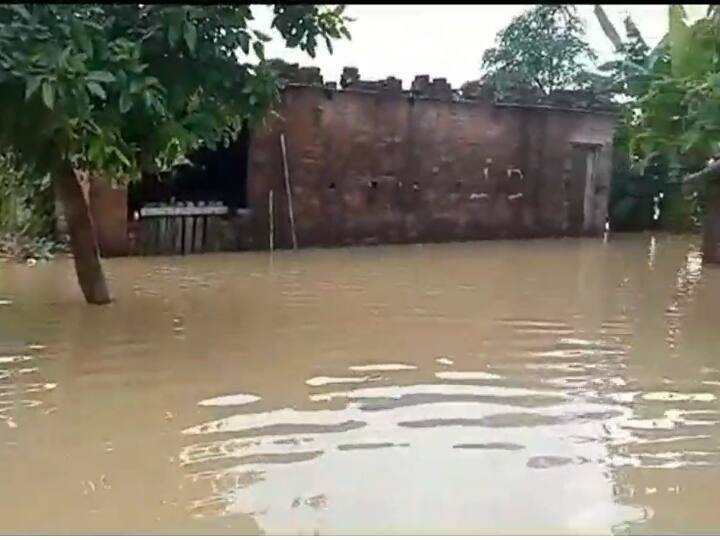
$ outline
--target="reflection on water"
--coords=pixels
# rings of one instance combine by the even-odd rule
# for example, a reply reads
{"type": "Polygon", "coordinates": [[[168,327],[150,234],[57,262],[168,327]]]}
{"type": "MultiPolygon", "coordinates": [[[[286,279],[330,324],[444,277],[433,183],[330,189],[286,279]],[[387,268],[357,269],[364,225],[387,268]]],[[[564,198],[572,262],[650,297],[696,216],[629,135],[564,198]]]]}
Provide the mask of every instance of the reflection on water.
{"type": "Polygon", "coordinates": [[[714,503],[720,493],[720,334],[714,325],[720,312],[720,268],[703,268],[694,238],[633,236],[596,240],[521,241],[276,253],[112,260],[106,262],[118,301],[106,309],[82,306],[67,260],[30,268],[5,264],[0,270],[0,500],[3,532],[37,532],[498,533],[719,532],[720,522],[714,503]]]}

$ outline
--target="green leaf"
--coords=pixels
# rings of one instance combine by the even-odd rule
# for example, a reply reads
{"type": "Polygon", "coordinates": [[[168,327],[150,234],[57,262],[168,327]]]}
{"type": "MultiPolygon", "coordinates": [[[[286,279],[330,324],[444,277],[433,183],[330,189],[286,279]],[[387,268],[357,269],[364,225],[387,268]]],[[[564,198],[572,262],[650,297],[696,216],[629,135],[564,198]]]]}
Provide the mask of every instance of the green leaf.
{"type": "Polygon", "coordinates": [[[657,61],[662,57],[666,50],[670,41],[669,34],[665,34],[661,40],[649,54],[646,62],[646,66],[649,70],[653,70],[657,61]]]}
{"type": "Polygon", "coordinates": [[[91,21],[85,21],[84,24],[90,28],[91,28],[97,31],[103,31],[104,29],[101,25],[95,22],[91,21]]]}
{"type": "Polygon", "coordinates": [[[109,72],[105,71],[93,71],[87,74],[87,79],[98,82],[109,83],[113,82],[116,80],[114,75],[109,72]]]}
{"type": "Polygon", "coordinates": [[[635,75],[642,74],[649,74],[647,69],[643,66],[628,60],[622,60],[618,63],[623,66],[635,75]]]}
{"type": "Polygon", "coordinates": [[[610,21],[601,5],[595,5],[594,9],[594,13],[600,24],[603,31],[615,48],[616,52],[620,52],[622,49],[622,41],[612,22],[610,21]]]}
{"type": "Polygon", "coordinates": [[[255,30],[254,33],[257,39],[261,40],[259,41],[267,42],[271,41],[271,37],[264,33],[260,31],[255,30]]]}
{"type": "Polygon", "coordinates": [[[105,90],[98,83],[93,81],[86,82],[86,86],[89,92],[102,100],[105,100],[107,96],[105,90]]]}
{"type": "Polygon", "coordinates": [[[195,50],[197,41],[197,28],[193,23],[189,21],[185,21],[184,28],[184,36],[185,42],[190,52],[194,54],[195,50]]]}
{"type": "Polygon", "coordinates": [[[174,20],[171,24],[168,30],[168,36],[169,44],[173,47],[176,45],[180,37],[181,28],[182,20],[174,20]]]}
{"type": "Polygon", "coordinates": [[[88,57],[92,57],[94,53],[93,45],[83,24],[76,23],[74,25],[75,34],[75,38],[80,46],[81,50],[86,53],[88,57]]]}
{"type": "Polygon", "coordinates": [[[61,68],[65,68],[67,66],[68,60],[72,51],[71,47],[66,47],[59,56],[58,59],[58,64],[61,68]]]}
{"type": "Polygon", "coordinates": [[[703,137],[703,132],[696,129],[692,129],[684,133],[680,139],[681,145],[681,150],[683,154],[702,141],[703,137]]]}
{"type": "Polygon", "coordinates": [[[119,102],[119,110],[121,114],[125,114],[131,109],[132,105],[132,100],[130,94],[123,92],[120,97],[119,102]]]}
{"type": "Polygon", "coordinates": [[[39,86],[42,81],[42,77],[37,76],[31,78],[27,80],[25,94],[25,100],[28,100],[35,92],[39,86]]]}
{"type": "Polygon", "coordinates": [[[131,164],[127,157],[117,148],[117,147],[113,146],[109,149],[126,167],[130,168],[131,164]]]}
{"type": "Polygon", "coordinates": [[[608,61],[596,67],[600,71],[613,71],[619,68],[619,67],[621,63],[618,61],[608,61]]]}
{"type": "Polygon", "coordinates": [[[253,49],[255,53],[260,60],[264,60],[264,47],[262,42],[260,41],[256,41],[253,45],[253,49]]]}
{"type": "Polygon", "coordinates": [[[130,94],[136,94],[140,92],[144,87],[145,85],[145,81],[139,79],[135,79],[130,82],[129,91],[130,94]]]}
{"type": "Polygon", "coordinates": [[[50,81],[46,80],[42,83],[42,99],[44,103],[49,109],[53,111],[55,99],[55,90],[50,81]]]}
{"type": "Polygon", "coordinates": [[[156,77],[148,76],[149,77],[145,77],[144,84],[147,87],[153,87],[157,88],[160,87],[160,83],[158,79],[156,77]]]}
{"type": "Polygon", "coordinates": [[[244,32],[240,32],[238,39],[242,50],[245,54],[249,54],[249,36],[244,32]]]}
{"type": "Polygon", "coordinates": [[[28,10],[21,4],[15,4],[10,6],[8,6],[12,9],[22,17],[26,20],[30,20],[31,16],[28,10]]]}
{"type": "Polygon", "coordinates": [[[686,70],[684,69],[691,53],[692,32],[685,21],[685,12],[681,5],[669,5],[669,30],[670,50],[672,62],[672,72],[673,76],[682,76],[686,70]]]}

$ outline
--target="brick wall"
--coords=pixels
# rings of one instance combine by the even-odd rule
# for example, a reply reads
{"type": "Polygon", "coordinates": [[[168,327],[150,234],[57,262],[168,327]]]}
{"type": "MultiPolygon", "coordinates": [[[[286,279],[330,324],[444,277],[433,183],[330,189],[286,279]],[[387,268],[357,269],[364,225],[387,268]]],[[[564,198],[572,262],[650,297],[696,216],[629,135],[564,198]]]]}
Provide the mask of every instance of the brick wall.
{"type": "Polygon", "coordinates": [[[533,107],[495,105],[488,101],[461,101],[439,81],[430,82],[429,99],[399,90],[393,84],[352,82],[342,91],[317,85],[292,85],[285,89],[277,118],[251,137],[247,200],[254,213],[249,235],[253,248],[268,247],[268,190],[274,190],[276,247],[290,247],[291,241],[279,134],[285,134],[299,246],[326,246],[371,243],[415,242],[568,235],[598,235],[604,230],[609,184],[612,134],[616,118],[606,113],[533,107]],[[587,184],[588,153],[592,154],[593,181],[587,184]]]}

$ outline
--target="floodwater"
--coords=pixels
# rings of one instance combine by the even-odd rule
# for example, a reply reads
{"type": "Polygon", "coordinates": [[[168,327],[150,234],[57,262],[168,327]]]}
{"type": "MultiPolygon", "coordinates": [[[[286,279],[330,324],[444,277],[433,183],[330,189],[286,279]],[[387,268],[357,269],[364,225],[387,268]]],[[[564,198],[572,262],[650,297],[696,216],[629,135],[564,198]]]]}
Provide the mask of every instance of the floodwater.
{"type": "Polygon", "coordinates": [[[720,532],[720,267],[702,266],[697,237],[633,235],[601,239],[516,241],[281,252],[109,260],[105,263],[118,301],[110,307],[84,306],[67,259],[31,267],[0,262],[0,532],[203,533],[639,533],[720,532]]]}

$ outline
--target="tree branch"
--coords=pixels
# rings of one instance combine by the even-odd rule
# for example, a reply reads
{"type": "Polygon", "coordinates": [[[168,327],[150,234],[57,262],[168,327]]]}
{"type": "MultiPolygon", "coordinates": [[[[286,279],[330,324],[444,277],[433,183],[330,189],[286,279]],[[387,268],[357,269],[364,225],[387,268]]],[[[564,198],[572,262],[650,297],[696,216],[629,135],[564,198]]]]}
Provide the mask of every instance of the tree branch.
{"type": "Polygon", "coordinates": [[[536,75],[534,78],[534,81],[538,84],[539,88],[544,95],[548,97],[548,93],[545,89],[543,85],[540,81],[536,75]]]}
{"type": "Polygon", "coordinates": [[[697,172],[685,176],[682,183],[689,184],[697,184],[706,181],[716,181],[720,180],[720,160],[716,160],[705,168],[697,172]]]}

